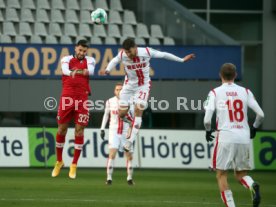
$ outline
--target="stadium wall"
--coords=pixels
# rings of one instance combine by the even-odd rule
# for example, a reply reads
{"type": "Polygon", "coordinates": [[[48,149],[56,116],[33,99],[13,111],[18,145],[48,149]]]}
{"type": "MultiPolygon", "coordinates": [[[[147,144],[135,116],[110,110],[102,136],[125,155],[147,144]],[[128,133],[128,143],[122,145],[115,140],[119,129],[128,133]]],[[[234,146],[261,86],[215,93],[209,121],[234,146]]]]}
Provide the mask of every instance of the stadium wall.
{"type": "MultiPolygon", "coordinates": [[[[139,137],[135,143],[134,158],[134,166],[142,168],[166,168],[189,169],[208,169],[211,160],[214,143],[205,143],[205,131],[179,130],[141,130],[139,137]]],[[[55,162],[55,140],[56,128],[0,128],[0,167],[52,167],[55,162]]],[[[255,155],[252,164],[257,170],[276,170],[276,131],[272,132],[259,132],[252,143],[251,153],[255,155]]],[[[79,163],[79,167],[105,167],[108,154],[108,144],[107,140],[103,141],[100,138],[100,130],[96,129],[87,129],[85,132],[85,139],[83,149],[79,163]]],[[[74,129],[70,128],[68,131],[66,142],[64,148],[64,157],[65,165],[68,167],[72,159],[74,147],[74,129]]],[[[116,162],[116,167],[125,167],[125,161],[123,157],[123,153],[119,153],[116,162]]]]}
{"type": "MultiPolygon", "coordinates": [[[[219,80],[218,72],[221,65],[226,62],[233,62],[237,67],[238,79],[241,79],[241,46],[158,46],[156,49],[169,52],[181,57],[183,57],[189,53],[194,53],[197,57],[196,61],[190,61],[184,64],[172,61],[168,61],[161,59],[151,59],[151,75],[152,79],[168,79],[172,80],[177,79],[184,80],[189,79],[212,80],[219,80]]],[[[74,45],[55,45],[13,44],[4,44],[0,46],[0,78],[41,79],[60,79],[62,73],[61,68],[60,59],[66,55],[70,55],[74,50],[74,45]]],[[[106,79],[106,77],[97,75],[99,70],[104,70],[111,59],[118,54],[121,48],[117,46],[98,46],[88,49],[87,56],[93,56],[96,61],[96,71],[92,79],[106,79]]],[[[125,74],[123,64],[119,64],[110,74],[109,79],[122,79],[125,74]]],[[[133,69],[138,69],[142,67],[143,59],[141,63],[137,63],[133,69]]]]}

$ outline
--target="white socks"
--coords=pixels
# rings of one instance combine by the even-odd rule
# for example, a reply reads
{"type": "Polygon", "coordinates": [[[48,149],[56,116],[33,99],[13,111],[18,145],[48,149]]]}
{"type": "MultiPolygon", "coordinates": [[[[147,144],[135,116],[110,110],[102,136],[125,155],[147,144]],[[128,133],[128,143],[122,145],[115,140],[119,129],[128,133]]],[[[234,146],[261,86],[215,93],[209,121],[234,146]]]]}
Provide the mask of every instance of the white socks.
{"type": "Polygon", "coordinates": [[[139,131],[140,127],[141,127],[142,119],[141,117],[135,117],[134,122],[132,128],[131,136],[130,137],[129,141],[133,143],[135,140],[139,131]]]}
{"type": "Polygon", "coordinates": [[[108,159],[107,166],[107,180],[112,180],[113,169],[114,161],[113,159],[108,159]]]}
{"type": "Polygon", "coordinates": [[[235,207],[234,199],[233,198],[232,191],[230,190],[226,190],[222,192],[221,193],[221,197],[223,201],[227,207],[235,207]]]}
{"type": "Polygon", "coordinates": [[[128,177],[127,175],[127,180],[132,180],[133,172],[132,161],[129,161],[128,159],[127,163],[127,167],[126,165],[127,169],[127,173],[128,177]]]}
{"type": "Polygon", "coordinates": [[[250,189],[251,187],[254,182],[254,180],[249,176],[246,176],[242,177],[240,181],[241,183],[245,188],[250,189]]]}

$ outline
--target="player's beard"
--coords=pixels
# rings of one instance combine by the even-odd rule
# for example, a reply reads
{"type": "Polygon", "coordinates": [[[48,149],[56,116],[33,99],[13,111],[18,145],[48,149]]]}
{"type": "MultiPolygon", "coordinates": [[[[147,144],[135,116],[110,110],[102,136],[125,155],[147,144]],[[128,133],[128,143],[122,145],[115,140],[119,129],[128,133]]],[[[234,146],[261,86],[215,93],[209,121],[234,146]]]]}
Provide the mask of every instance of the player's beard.
{"type": "Polygon", "coordinates": [[[83,55],[75,54],[76,58],[80,60],[83,60],[85,56],[86,55],[83,55]]]}

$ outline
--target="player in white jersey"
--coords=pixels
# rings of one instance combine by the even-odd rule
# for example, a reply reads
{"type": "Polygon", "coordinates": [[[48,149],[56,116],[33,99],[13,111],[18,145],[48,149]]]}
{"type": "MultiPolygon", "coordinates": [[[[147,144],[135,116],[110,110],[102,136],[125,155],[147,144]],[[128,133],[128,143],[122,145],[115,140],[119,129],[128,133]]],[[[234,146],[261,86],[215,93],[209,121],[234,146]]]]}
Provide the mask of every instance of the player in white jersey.
{"type": "MultiPolygon", "coordinates": [[[[146,47],[137,47],[134,40],[131,38],[127,38],[123,43],[123,49],[119,52],[117,56],[112,59],[109,63],[105,71],[105,74],[109,74],[111,70],[115,68],[115,66],[121,62],[123,62],[125,69],[126,74],[123,88],[120,94],[120,101],[119,116],[126,122],[125,116],[128,111],[130,97],[134,96],[135,106],[135,116],[130,139],[129,140],[124,147],[125,151],[130,150],[135,139],[141,126],[142,122],[142,117],[143,111],[147,106],[147,99],[148,101],[151,86],[150,71],[150,58],[162,58],[174,61],[181,62],[185,62],[194,58],[195,56],[194,54],[190,54],[184,57],[185,58],[180,58],[172,54],[166,52],[162,52],[146,47]]],[[[104,71],[99,74],[104,74],[104,71]]]]}
{"type": "Polygon", "coordinates": [[[216,170],[218,183],[221,194],[221,197],[226,206],[231,207],[235,206],[233,197],[227,181],[227,170],[234,169],[236,179],[245,187],[251,190],[253,202],[253,206],[259,206],[260,200],[259,184],[256,183],[248,174],[248,170],[251,170],[250,151],[250,138],[253,139],[256,134],[256,130],[260,125],[264,117],[264,114],[254,97],[251,91],[234,83],[236,76],[236,66],[230,63],[226,63],[221,66],[220,75],[222,82],[221,86],[211,90],[206,101],[204,123],[206,130],[206,140],[211,142],[214,138],[211,127],[211,121],[214,111],[216,111],[216,119],[217,135],[212,160],[212,168],[216,170]],[[250,131],[247,114],[248,107],[252,109],[256,114],[256,119],[250,131]]]}
{"type": "MultiPolygon", "coordinates": [[[[104,141],[105,133],[104,129],[107,123],[108,119],[110,120],[109,125],[109,136],[108,140],[109,154],[107,165],[107,179],[106,184],[111,186],[112,182],[112,177],[114,166],[114,160],[116,156],[118,150],[124,152],[123,147],[130,135],[131,124],[123,122],[123,120],[119,117],[118,113],[119,105],[119,94],[122,89],[123,85],[122,83],[116,83],[114,91],[115,96],[111,98],[106,101],[105,111],[102,122],[101,129],[101,137],[104,141]]],[[[133,176],[133,168],[132,164],[133,156],[133,150],[129,150],[131,151],[125,152],[125,156],[127,161],[127,182],[130,186],[134,184],[132,176],[133,176]]],[[[131,113],[133,113],[133,107],[132,107],[127,115],[129,120],[131,121],[131,113]]]]}

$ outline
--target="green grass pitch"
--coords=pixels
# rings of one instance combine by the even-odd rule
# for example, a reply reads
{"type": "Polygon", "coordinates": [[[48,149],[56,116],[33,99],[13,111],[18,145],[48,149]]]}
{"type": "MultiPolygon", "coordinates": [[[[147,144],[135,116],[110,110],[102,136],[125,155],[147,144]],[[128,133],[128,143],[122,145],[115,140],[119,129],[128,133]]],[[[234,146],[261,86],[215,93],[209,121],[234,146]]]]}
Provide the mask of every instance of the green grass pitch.
{"type": "MultiPolygon", "coordinates": [[[[134,176],[135,186],[128,186],[126,182],[126,173],[124,169],[115,169],[113,177],[113,186],[105,186],[105,169],[78,169],[77,180],[72,180],[68,178],[68,169],[64,168],[58,178],[50,178],[51,169],[0,168],[0,207],[7,207],[79,207],[83,206],[112,207],[125,207],[129,206],[134,207],[179,207],[177,206],[192,207],[202,206],[223,207],[219,192],[216,184],[215,173],[207,171],[191,170],[142,170],[136,169],[134,176]]],[[[252,177],[261,184],[262,200],[261,206],[266,207],[276,207],[276,172],[251,172],[252,177]]],[[[229,180],[234,196],[236,206],[251,206],[251,200],[249,191],[236,182],[231,172],[229,175],[229,180]]]]}

